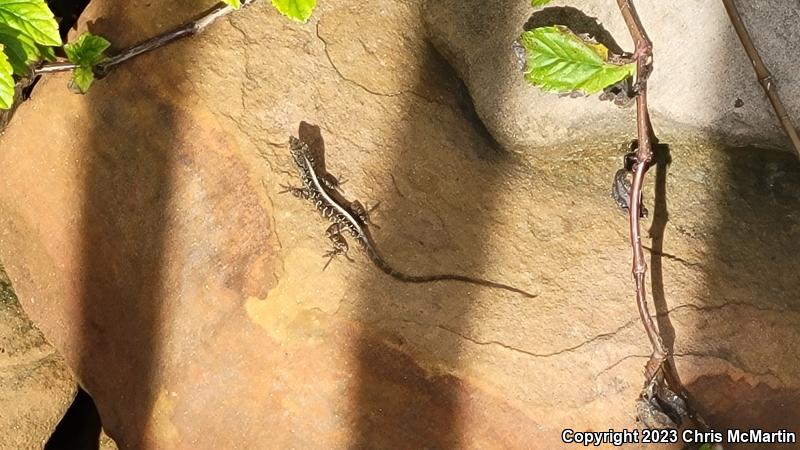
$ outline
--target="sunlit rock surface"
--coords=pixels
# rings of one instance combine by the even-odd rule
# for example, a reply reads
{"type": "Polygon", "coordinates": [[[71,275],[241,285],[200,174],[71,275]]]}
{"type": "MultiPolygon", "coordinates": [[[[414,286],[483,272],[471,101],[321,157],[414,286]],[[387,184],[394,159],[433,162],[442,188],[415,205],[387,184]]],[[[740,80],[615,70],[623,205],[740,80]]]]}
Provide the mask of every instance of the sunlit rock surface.
{"type": "MultiPolygon", "coordinates": [[[[68,94],[66,74],[44,79],[0,139],[0,254],[26,311],[65,357],[97,404],[106,430],[124,449],[294,448],[559,448],[562,429],[630,428],[649,348],[633,302],[626,220],[609,196],[612,174],[621,165],[620,138],[519,154],[503,151],[475,118],[459,80],[428,42],[417,2],[323,1],[309,25],[290,23],[263,1],[211,27],[206,33],[137,59],[96,84],[86,97],[68,94]],[[323,271],[327,224],[309,203],[281,193],[283,183],[298,184],[285,143],[302,120],[321,127],[328,170],[343,179],[346,197],[380,205],[373,213],[375,242],[398,269],[416,273],[455,272],[505,282],[534,293],[536,298],[459,283],[405,284],[387,277],[353,246],[352,262],[340,258],[323,271]]],[[[799,235],[800,167],[789,154],[767,151],[728,151],[687,139],[673,146],[669,172],[650,171],[645,199],[652,215],[644,224],[650,267],[654,307],[682,379],[713,426],[791,427],[800,422],[799,235]]],[[[83,21],[121,48],[198,15],[197,2],[94,1],[83,21]]]]}

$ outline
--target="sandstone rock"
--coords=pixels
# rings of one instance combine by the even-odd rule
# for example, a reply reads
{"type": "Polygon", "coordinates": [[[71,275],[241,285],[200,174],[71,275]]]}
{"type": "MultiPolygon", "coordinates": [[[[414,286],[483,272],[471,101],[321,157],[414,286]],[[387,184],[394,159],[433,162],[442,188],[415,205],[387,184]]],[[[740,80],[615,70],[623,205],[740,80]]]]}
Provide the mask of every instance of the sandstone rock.
{"type": "MultiPolygon", "coordinates": [[[[0,140],[0,252],[26,311],[64,355],[98,405],[106,430],[122,449],[325,448],[559,448],[561,429],[629,428],[649,348],[632,299],[626,221],[607,194],[622,154],[604,143],[517,155],[500,151],[466,109],[459,82],[426,42],[417,2],[324,1],[308,26],[288,22],[263,1],[211,27],[207,33],[139,58],[97,83],[86,97],[68,94],[65,74],[43,80],[0,140]],[[283,183],[297,184],[285,143],[302,120],[321,127],[328,170],[347,181],[342,187],[348,197],[381,205],[373,214],[377,244],[397,268],[420,273],[450,271],[501,281],[538,294],[535,299],[461,283],[405,284],[386,277],[356,251],[323,271],[326,223],[310,205],[280,191],[283,183]]],[[[674,146],[669,174],[653,172],[647,184],[649,247],[662,250],[649,259],[659,321],[674,352],[679,374],[716,428],[753,423],[772,428],[800,423],[799,238],[800,166],[784,153],[729,151],[694,142],[674,146]]],[[[84,20],[120,48],[197,15],[197,2],[93,1],[84,20]]]]}
{"type": "Polygon", "coordinates": [[[117,444],[104,432],[102,432],[99,439],[99,447],[98,445],[99,450],[118,450],[117,444]]]}
{"type": "Polygon", "coordinates": [[[77,390],[77,385],[64,360],[27,318],[21,308],[5,274],[0,267],[0,412],[0,449],[9,450],[41,448],[69,406],[77,390]]]}
{"type": "Polygon", "coordinates": [[[14,100],[11,108],[4,110],[0,110],[0,135],[4,131],[7,125],[13,117],[14,113],[19,105],[23,100],[23,89],[27,88],[29,81],[27,79],[22,82],[18,82],[15,86],[15,91],[14,100]]]}
{"type": "MultiPolygon", "coordinates": [[[[567,1],[556,0],[543,10],[534,10],[527,1],[488,2],[483,0],[452,1],[430,0],[425,2],[424,15],[433,42],[465,81],[478,113],[497,140],[508,147],[523,151],[530,146],[549,146],[569,141],[589,141],[598,137],[634,135],[633,109],[621,110],[607,102],[599,102],[596,97],[570,99],[542,92],[524,82],[511,46],[531,19],[541,26],[557,23],[574,27],[579,32],[591,32],[597,23],[612,36],[609,47],[633,51],[630,35],[614,2],[606,0],[567,1]]],[[[694,128],[737,146],[753,144],[786,147],[790,145],[759,83],[721,2],[639,0],[635,3],[649,36],[654,43],[654,67],[649,90],[650,109],[654,116],[654,125],[660,133],[676,136],[694,128]]],[[[796,124],[800,122],[800,81],[796,56],[800,51],[800,13],[794,4],[777,0],[737,2],[744,20],[765,62],[773,74],[779,92],[796,124]]]]}

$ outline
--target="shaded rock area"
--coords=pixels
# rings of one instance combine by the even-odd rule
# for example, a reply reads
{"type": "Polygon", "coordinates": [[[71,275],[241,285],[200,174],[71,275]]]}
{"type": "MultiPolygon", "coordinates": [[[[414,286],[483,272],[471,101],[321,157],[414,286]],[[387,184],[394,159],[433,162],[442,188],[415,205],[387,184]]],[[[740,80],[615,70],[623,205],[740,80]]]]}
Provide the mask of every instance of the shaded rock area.
{"type": "Polygon", "coordinates": [[[91,398],[83,389],[79,389],[75,398],[47,441],[44,450],[59,450],[64,449],[87,450],[114,450],[118,448],[115,442],[103,432],[101,421],[96,406],[91,398]]]}
{"type": "MultiPolygon", "coordinates": [[[[21,108],[0,142],[0,254],[27,313],[63,354],[97,404],[106,431],[123,449],[314,448],[560,448],[561,431],[635,427],[633,412],[649,348],[633,302],[626,220],[609,196],[612,174],[621,164],[623,139],[547,148],[521,154],[503,151],[476,119],[460,81],[426,39],[417,1],[324,1],[307,26],[288,22],[263,1],[211,27],[202,35],[139,58],[95,84],[85,97],[66,92],[67,74],[48,77],[21,108]],[[396,268],[412,273],[454,272],[500,281],[534,293],[536,298],[460,283],[407,284],[388,278],[355,249],[323,271],[327,224],[309,203],[281,193],[283,184],[297,184],[286,142],[302,120],[321,128],[328,171],[343,179],[345,196],[380,206],[372,214],[377,245],[396,268]]],[[[719,428],[755,421],[765,428],[796,427],[800,405],[800,260],[800,165],[788,154],[765,150],[730,150],[687,138],[671,147],[672,165],[652,172],[645,195],[652,214],[645,224],[655,310],[680,375],[702,412],[719,428]]],[[[198,15],[197,2],[92,1],[83,23],[121,48],[198,15]]]]}
{"type": "Polygon", "coordinates": [[[0,267],[0,449],[9,450],[41,449],[70,404],[77,390],[77,384],[64,360],[27,318],[11,288],[5,273],[0,267]]]}
{"type": "MultiPolygon", "coordinates": [[[[524,30],[534,26],[567,25],[577,32],[591,34],[614,51],[634,51],[631,38],[615,3],[604,0],[555,0],[543,9],[534,9],[526,1],[451,0],[427,0],[423,16],[430,30],[431,40],[453,65],[468,87],[478,113],[497,140],[509,148],[525,151],[527,147],[553,145],[569,141],[581,142],[599,136],[627,136],[634,132],[634,108],[621,110],[609,102],[599,102],[597,97],[566,99],[539,91],[524,81],[511,45],[524,30]]],[[[657,131],[677,138],[689,131],[707,133],[735,146],[758,144],[787,148],[791,147],[758,81],[721,2],[639,0],[634,4],[654,45],[654,68],[648,96],[657,131]]],[[[800,11],[795,3],[778,0],[755,0],[736,4],[791,116],[800,121],[800,80],[797,76],[796,56],[800,51],[800,11]]]]}

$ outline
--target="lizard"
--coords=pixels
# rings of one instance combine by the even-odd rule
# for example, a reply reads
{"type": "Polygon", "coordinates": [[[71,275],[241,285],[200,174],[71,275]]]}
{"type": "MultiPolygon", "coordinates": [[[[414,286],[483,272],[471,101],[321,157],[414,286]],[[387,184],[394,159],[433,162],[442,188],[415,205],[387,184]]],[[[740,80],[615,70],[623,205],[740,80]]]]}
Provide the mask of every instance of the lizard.
{"type": "Polygon", "coordinates": [[[337,256],[342,255],[346,257],[349,247],[344,235],[348,235],[355,241],[377,268],[386,274],[402,282],[423,283],[449,280],[463,282],[511,291],[532,298],[536,296],[521,289],[497,282],[456,274],[411,275],[397,270],[384,259],[378,251],[368,227],[371,223],[369,219],[369,210],[358,201],[347,202],[337,191],[339,183],[315,162],[315,158],[307,144],[291,135],[289,142],[290,153],[299,175],[303,183],[302,187],[282,185],[284,193],[288,192],[296,197],[311,201],[323,217],[328,219],[331,224],[325,233],[334,247],[323,256],[330,257],[325,267],[337,256]]]}

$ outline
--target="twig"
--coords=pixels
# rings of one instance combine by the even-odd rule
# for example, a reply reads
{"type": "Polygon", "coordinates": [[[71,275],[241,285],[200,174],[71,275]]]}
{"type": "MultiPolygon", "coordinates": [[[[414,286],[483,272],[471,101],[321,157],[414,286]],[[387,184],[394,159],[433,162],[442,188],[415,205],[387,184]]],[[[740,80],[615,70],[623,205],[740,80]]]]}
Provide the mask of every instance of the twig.
{"type": "MultiPolygon", "coordinates": [[[[616,0],[635,44],[634,58],[637,64],[637,77],[635,85],[637,108],[637,123],[638,143],[633,170],[633,178],[628,199],[630,231],[630,239],[633,256],[633,265],[632,272],[635,284],[638,310],[652,347],[652,353],[646,366],[644,387],[637,403],[637,417],[646,427],[675,428],[687,417],[703,430],[709,429],[705,421],[687,403],[686,398],[672,391],[669,387],[670,383],[676,384],[680,382],[670,371],[669,352],[663,343],[659,332],[648,310],[645,281],[646,265],[641,241],[640,226],[642,189],[646,173],[654,159],[653,146],[658,143],[652,128],[647,103],[647,82],[652,69],[652,45],[641,23],[631,0],[616,0]]],[[[680,391],[682,386],[673,385],[676,391],[680,391]]]]}
{"type": "Polygon", "coordinates": [[[740,16],[733,0],[723,0],[727,13],[738,36],[755,70],[757,78],[765,92],[785,132],[789,138],[796,152],[800,157],[800,138],[794,125],[775,88],[771,74],[763,62],[740,16]]]}
{"type": "MultiPolygon", "coordinates": [[[[107,75],[109,71],[118,65],[141,54],[154,50],[181,38],[195,35],[201,32],[217,20],[237,10],[224,3],[220,3],[198,18],[169,31],[123,50],[98,65],[93,69],[98,78],[107,75]]],[[[78,66],[68,62],[45,63],[34,70],[34,75],[40,75],[74,70],[78,66]]],[[[256,0],[242,0],[240,7],[244,8],[256,0]]]]}
{"type": "Polygon", "coordinates": [[[638,145],[632,185],[630,190],[629,207],[630,239],[633,256],[633,265],[632,272],[635,284],[637,305],[640,316],[654,351],[647,365],[646,378],[651,381],[667,357],[667,352],[662,342],[657,329],[648,311],[645,284],[645,275],[647,267],[641,241],[640,224],[642,188],[646,172],[653,158],[652,147],[654,136],[649,117],[647,102],[647,83],[652,65],[652,45],[642,25],[631,0],[616,0],[635,45],[634,57],[637,64],[636,96],[637,108],[637,123],[638,145]]]}
{"type": "Polygon", "coordinates": [[[54,73],[67,71],[71,71],[78,67],[76,64],[68,62],[54,62],[52,63],[46,63],[39,67],[34,69],[34,76],[42,75],[49,73],[54,73]]]}

